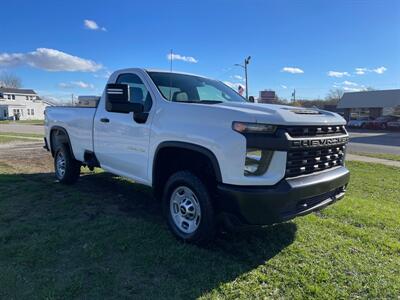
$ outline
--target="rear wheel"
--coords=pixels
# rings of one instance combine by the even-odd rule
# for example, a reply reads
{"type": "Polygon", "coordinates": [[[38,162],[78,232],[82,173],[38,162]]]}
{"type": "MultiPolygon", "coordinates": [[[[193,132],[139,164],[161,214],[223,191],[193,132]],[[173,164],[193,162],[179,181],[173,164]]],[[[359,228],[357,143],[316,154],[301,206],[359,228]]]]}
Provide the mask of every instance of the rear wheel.
{"type": "Polygon", "coordinates": [[[199,177],[188,171],[179,171],[171,176],[167,182],[164,190],[163,201],[164,211],[169,227],[176,237],[185,241],[199,244],[203,244],[213,239],[215,235],[216,229],[214,211],[208,190],[205,184],[201,181],[199,177]]]}
{"type": "Polygon", "coordinates": [[[68,146],[62,143],[56,151],[54,158],[54,165],[56,178],[63,184],[71,184],[75,183],[78,179],[80,175],[80,168],[81,164],[77,161],[73,157],[68,146]]]}

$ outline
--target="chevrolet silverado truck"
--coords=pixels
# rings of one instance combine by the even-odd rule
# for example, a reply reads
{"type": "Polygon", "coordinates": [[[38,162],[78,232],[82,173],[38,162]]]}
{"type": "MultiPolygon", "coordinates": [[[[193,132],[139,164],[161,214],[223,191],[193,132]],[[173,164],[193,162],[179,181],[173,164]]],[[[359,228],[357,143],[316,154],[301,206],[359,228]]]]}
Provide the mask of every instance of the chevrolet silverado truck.
{"type": "Polygon", "coordinates": [[[232,89],[219,81],[200,76],[182,73],[132,68],[116,71],[111,75],[102,95],[93,107],[47,107],[45,114],[45,146],[54,158],[55,175],[60,183],[71,184],[78,180],[81,166],[100,167],[108,172],[131,179],[138,183],[152,187],[156,198],[161,200],[167,222],[174,235],[186,242],[203,243],[212,239],[221,223],[231,227],[255,225],[267,225],[286,221],[330,205],[343,197],[349,180],[349,172],[344,165],[345,149],[348,138],[344,119],[335,113],[321,110],[248,102],[232,89]]]}

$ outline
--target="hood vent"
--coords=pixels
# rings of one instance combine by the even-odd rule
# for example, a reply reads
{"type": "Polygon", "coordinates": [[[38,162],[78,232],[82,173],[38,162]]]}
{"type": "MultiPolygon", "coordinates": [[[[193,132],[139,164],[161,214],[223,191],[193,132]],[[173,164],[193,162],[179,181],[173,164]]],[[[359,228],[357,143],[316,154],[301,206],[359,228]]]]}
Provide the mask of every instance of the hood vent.
{"type": "Polygon", "coordinates": [[[297,114],[312,115],[317,115],[321,114],[320,111],[311,109],[293,109],[289,111],[293,112],[297,114]]]}
{"type": "Polygon", "coordinates": [[[319,115],[324,113],[317,108],[300,108],[286,107],[282,107],[281,109],[290,111],[291,112],[298,114],[311,115],[319,115]]]}

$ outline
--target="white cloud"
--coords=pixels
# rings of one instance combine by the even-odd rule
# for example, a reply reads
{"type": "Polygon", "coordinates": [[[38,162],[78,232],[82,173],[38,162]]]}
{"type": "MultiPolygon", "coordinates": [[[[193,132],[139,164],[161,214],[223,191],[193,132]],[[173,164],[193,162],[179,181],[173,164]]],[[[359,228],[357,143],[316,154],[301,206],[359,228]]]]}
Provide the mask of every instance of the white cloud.
{"type": "Polygon", "coordinates": [[[369,70],[366,68],[356,68],[355,70],[357,70],[354,72],[358,75],[363,75],[369,70]]]}
{"type": "Polygon", "coordinates": [[[94,85],[89,83],[86,83],[82,81],[72,81],[74,82],[70,82],[74,85],[81,88],[88,89],[93,89],[94,87],[94,85]]]}
{"type": "Polygon", "coordinates": [[[346,91],[358,91],[361,89],[349,87],[344,87],[343,90],[346,91]]]}
{"type": "Polygon", "coordinates": [[[111,71],[107,70],[106,70],[103,72],[94,74],[93,76],[96,78],[101,78],[108,79],[112,73],[111,71]]]}
{"type": "Polygon", "coordinates": [[[94,85],[92,84],[81,81],[72,81],[68,83],[61,83],[60,82],[59,87],[64,88],[73,88],[90,89],[94,89],[94,85]]]}
{"type": "Polygon", "coordinates": [[[366,89],[362,87],[363,88],[358,88],[345,86],[344,88],[343,86],[343,90],[349,92],[356,92],[363,91],[366,89]]]}
{"type": "Polygon", "coordinates": [[[372,70],[374,72],[378,74],[382,74],[388,69],[383,66],[380,67],[376,68],[372,70]]]}
{"type": "Polygon", "coordinates": [[[339,78],[346,76],[350,76],[351,75],[347,72],[331,71],[330,71],[326,74],[330,77],[334,77],[339,78]]]}
{"type": "Polygon", "coordinates": [[[282,68],[281,72],[285,72],[293,74],[301,74],[305,72],[301,69],[296,67],[285,67],[283,68],[282,68]]]}
{"type": "Polygon", "coordinates": [[[364,91],[368,89],[363,85],[358,84],[358,83],[346,80],[345,81],[338,83],[336,82],[333,84],[333,88],[336,88],[341,89],[346,92],[353,92],[364,91]]]}
{"type": "Polygon", "coordinates": [[[283,89],[287,89],[287,86],[282,84],[281,85],[281,86],[283,89]]]}
{"type": "Polygon", "coordinates": [[[358,84],[354,82],[345,80],[345,81],[342,82],[343,85],[352,86],[358,86],[358,84]]]}
{"type": "Polygon", "coordinates": [[[14,66],[29,65],[29,66],[48,71],[66,71],[73,72],[77,71],[84,72],[94,72],[102,68],[102,65],[90,60],[71,55],[58,50],[46,48],[39,48],[34,51],[26,53],[0,53],[0,66],[14,66]]]}
{"type": "Polygon", "coordinates": [[[244,81],[244,78],[242,76],[238,75],[234,75],[233,78],[239,80],[244,81]]]}
{"type": "Polygon", "coordinates": [[[97,30],[106,31],[108,30],[104,27],[100,27],[95,21],[86,19],[84,21],[84,27],[90,30],[97,30]]]}
{"type": "Polygon", "coordinates": [[[179,60],[191,63],[196,63],[199,61],[193,57],[189,56],[185,56],[178,54],[171,53],[167,55],[167,59],[170,60],[179,60]]]}
{"type": "Polygon", "coordinates": [[[379,74],[383,74],[387,69],[386,67],[382,66],[374,69],[362,68],[356,68],[355,70],[355,74],[360,75],[364,75],[364,74],[373,72],[379,74]]]}

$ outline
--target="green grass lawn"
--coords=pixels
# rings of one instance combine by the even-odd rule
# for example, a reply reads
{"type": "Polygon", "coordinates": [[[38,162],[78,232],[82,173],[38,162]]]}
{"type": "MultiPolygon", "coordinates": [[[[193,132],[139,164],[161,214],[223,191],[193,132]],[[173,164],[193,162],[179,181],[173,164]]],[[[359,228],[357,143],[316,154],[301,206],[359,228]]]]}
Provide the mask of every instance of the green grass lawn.
{"type": "Polygon", "coordinates": [[[18,133],[14,133],[10,132],[4,133],[6,132],[0,132],[0,144],[2,143],[6,143],[18,141],[31,141],[29,142],[36,141],[42,141],[44,135],[42,134],[38,134],[18,133]]]}
{"type": "Polygon", "coordinates": [[[17,121],[5,120],[0,120],[0,124],[22,124],[39,125],[44,125],[44,120],[21,120],[17,121]]]}
{"type": "Polygon", "coordinates": [[[63,186],[55,182],[52,173],[29,173],[28,166],[24,175],[15,172],[15,167],[3,161],[0,165],[0,299],[119,299],[123,298],[142,299],[269,299],[336,299],[362,298],[367,299],[399,299],[400,288],[400,169],[382,165],[357,162],[347,162],[352,174],[348,194],[343,200],[321,212],[298,218],[294,221],[254,231],[235,234],[221,234],[213,245],[203,248],[181,243],[172,237],[163,220],[159,203],[152,198],[150,189],[106,173],[84,175],[75,186],[63,186]]]}
{"type": "Polygon", "coordinates": [[[357,152],[353,153],[350,154],[352,154],[364,156],[376,158],[386,159],[389,160],[400,161],[400,155],[393,154],[375,153],[364,153],[357,152]]]}

